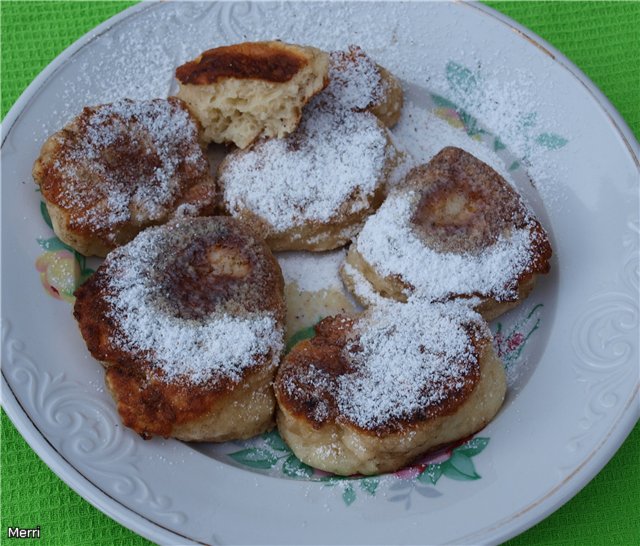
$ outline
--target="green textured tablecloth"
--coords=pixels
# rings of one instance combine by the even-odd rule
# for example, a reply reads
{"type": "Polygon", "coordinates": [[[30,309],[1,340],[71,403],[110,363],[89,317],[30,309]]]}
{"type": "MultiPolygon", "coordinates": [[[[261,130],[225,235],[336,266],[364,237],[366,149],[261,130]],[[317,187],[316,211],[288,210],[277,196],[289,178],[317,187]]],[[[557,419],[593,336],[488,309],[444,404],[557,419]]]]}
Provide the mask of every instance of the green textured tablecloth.
{"type": "MultiPolygon", "coordinates": [[[[486,2],[531,29],[561,50],[587,74],[609,98],[638,137],[640,133],[640,2],[486,2]]],[[[100,546],[150,544],[146,540],[129,531],[102,514],[77,495],[46,467],[23,440],[3,412],[1,434],[1,512],[0,543],[7,542],[7,526],[41,526],[43,543],[70,546],[84,544],[100,546]]],[[[640,544],[640,426],[636,426],[624,445],[602,472],[571,501],[547,519],[509,543],[514,546],[538,544],[555,545],[581,544],[626,545],[640,544]]],[[[1,83],[1,112],[3,117],[33,78],[66,47],[102,21],[129,6],[133,2],[21,2],[4,0],[0,3],[2,52],[1,83]]],[[[24,540],[28,544],[37,540],[24,540]]]]}

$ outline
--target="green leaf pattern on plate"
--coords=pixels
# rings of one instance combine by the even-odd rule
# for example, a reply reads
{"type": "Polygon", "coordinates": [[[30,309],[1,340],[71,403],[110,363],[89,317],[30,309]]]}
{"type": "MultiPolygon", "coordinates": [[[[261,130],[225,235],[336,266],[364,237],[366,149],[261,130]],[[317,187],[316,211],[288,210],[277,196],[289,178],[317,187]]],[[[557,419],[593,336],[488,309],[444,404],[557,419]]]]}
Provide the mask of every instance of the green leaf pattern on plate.
{"type": "Polygon", "coordinates": [[[460,453],[465,455],[471,457],[475,456],[484,450],[489,442],[489,438],[477,437],[467,442],[458,448],[454,449],[454,453],[460,453]]]}
{"type": "Polygon", "coordinates": [[[42,218],[50,229],[53,229],[52,223],[48,210],[44,201],[40,201],[40,210],[42,218]]]}
{"type": "Polygon", "coordinates": [[[315,473],[314,469],[302,462],[295,456],[276,430],[262,434],[261,439],[264,445],[260,447],[252,447],[229,453],[228,456],[236,462],[244,466],[255,469],[265,470],[279,467],[282,474],[288,477],[298,479],[304,479],[309,478],[315,473]]]}
{"type": "Polygon", "coordinates": [[[443,465],[443,474],[449,478],[462,481],[479,479],[481,476],[477,473],[472,459],[468,456],[454,450],[451,457],[443,465]]]}
{"type": "Polygon", "coordinates": [[[423,472],[417,477],[418,481],[425,483],[430,483],[435,485],[443,474],[443,463],[435,463],[427,466],[423,472]]]}
{"type": "Polygon", "coordinates": [[[496,152],[506,148],[506,145],[501,141],[499,137],[495,137],[494,142],[494,151],[496,151],[496,152]]]}
{"type": "Polygon", "coordinates": [[[374,496],[378,488],[379,482],[376,478],[362,478],[360,481],[360,485],[361,489],[370,495],[374,496]]]}
{"type": "MultiPolygon", "coordinates": [[[[463,128],[469,137],[480,140],[484,137],[493,137],[493,141],[486,142],[496,152],[504,150],[507,146],[500,137],[481,127],[476,117],[453,100],[438,94],[430,94],[435,107],[435,114],[456,128],[463,128]]],[[[516,121],[519,133],[526,138],[528,150],[520,160],[527,160],[532,146],[537,146],[549,151],[560,149],[568,143],[568,139],[555,133],[549,132],[537,132],[538,120],[538,112],[528,112],[520,116],[516,121]]],[[[446,66],[445,71],[446,80],[453,96],[462,99],[469,95],[476,94],[481,86],[482,79],[479,73],[475,73],[471,69],[453,61],[449,61],[446,66]]],[[[509,171],[515,171],[521,167],[523,161],[512,161],[509,167],[509,171]]]]}
{"type": "Polygon", "coordinates": [[[294,479],[319,481],[327,487],[339,487],[342,491],[341,496],[346,507],[350,506],[362,496],[375,497],[383,484],[390,485],[391,490],[403,490],[402,494],[393,496],[389,500],[402,500],[409,506],[411,490],[415,485],[418,494],[427,497],[436,497],[442,494],[436,490],[420,484],[436,485],[442,476],[453,480],[462,481],[477,480],[481,478],[472,459],[483,451],[489,443],[489,437],[476,437],[446,452],[446,459],[430,464],[421,463],[395,473],[382,476],[339,476],[316,470],[300,461],[282,439],[276,429],[261,436],[261,445],[236,451],[228,454],[231,459],[242,466],[262,471],[274,469],[283,476],[294,479]]]}
{"type": "Polygon", "coordinates": [[[286,459],[283,464],[282,470],[285,475],[289,477],[296,478],[308,478],[312,476],[314,472],[313,468],[300,461],[295,455],[291,454],[286,459]]]}
{"type": "Polygon", "coordinates": [[[567,144],[568,140],[561,136],[553,133],[542,133],[535,138],[536,143],[550,150],[559,149],[567,144]]]}
{"type": "Polygon", "coordinates": [[[314,326],[311,326],[298,331],[288,340],[285,351],[287,354],[298,342],[315,337],[315,330],[314,326]]]}
{"type": "Polygon", "coordinates": [[[266,433],[262,436],[268,446],[277,451],[290,452],[290,449],[281,437],[276,429],[266,433]]]}
{"type": "Polygon", "coordinates": [[[418,481],[435,485],[442,476],[459,481],[479,480],[481,477],[476,470],[472,458],[479,454],[485,449],[489,442],[489,438],[483,437],[477,437],[453,449],[450,456],[447,460],[437,463],[429,464],[418,477],[418,481]]]}
{"type": "Polygon", "coordinates": [[[494,348],[498,356],[502,361],[508,370],[519,358],[525,346],[533,334],[539,329],[541,321],[540,314],[544,304],[537,304],[520,320],[506,332],[502,323],[497,321],[494,333],[494,348]]]}
{"type": "Polygon", "coordinates": [[[229,454],[230,457],[242,465],[257,469],[268,469],[273,467],[278,461],[278,457],[275,456],[272,451],[261,448],[249,448],[229,454]]]}
{"type": "Polygon", "coordinates": [[[460,64],[450,61],[446,64],[446,78],[451,88],[463,93],[468,94],[475,92],[478,86],[478,78],[470,69],[460,64]]]}
{"type": "Polygon", "coordinates": [[[344,502],[346,506],[350,506],[356,499],[356,493],[351,483],[348,483],[343,491],[342,497],[344,502]]]}

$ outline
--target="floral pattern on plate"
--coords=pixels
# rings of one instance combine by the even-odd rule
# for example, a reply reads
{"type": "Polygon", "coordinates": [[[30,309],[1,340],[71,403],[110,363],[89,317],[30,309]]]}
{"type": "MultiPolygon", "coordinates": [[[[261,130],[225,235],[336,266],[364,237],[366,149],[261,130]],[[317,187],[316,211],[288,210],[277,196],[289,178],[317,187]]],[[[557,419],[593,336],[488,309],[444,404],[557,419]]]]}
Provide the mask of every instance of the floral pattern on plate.
{"type": "MultiPolygon", "coordinates": [[[[225,454],[239,466],[281,477],[300,480],[321,481],[328,487],[339,486],[342,490],[342,496],[345,506],[351,506],[361,495],[374,497],[382,485],[389,494],[385,497],[392,502],[402,502],[408,510],[411,506],[411,498],[414,493],[424,497],[438,497],[443,494],[435,487],[441,478],[463,481],[473,481],[481,478],[473,459],[485,449],[490,441],[490,437],[480,436],[464,439],[424,456],[415,463],[394,473],[377,476],[338,476],[315,469],[300,461],[275,430],[248,441],[235,443],[240,449],[225,454]]],[[[494,333],[494,348],[507,369],[519,364],[525,346],[540,326],[541,319],[540,314],[543,304],[538,303],[506,331],[502,322],[496,322],[493,327],[494,333]]],[[[313,326],[295,333],[287,347],[288,352],[297,342],[313,337],[315,333],[313,326]]]]}
{"type": "MultiPolygon", "coordinates": [[[[38,243],[44,251],[36,260],[35,265],[37,270],[40,274],[41,283],[47,293],[53,297],[71,303],[75,302],[74,291],[95,271],[87,266],[86,257],[64,243],[58,237],[54,236],[49,238],[37,238],[38,243]]],[[[40,213],[47,226],[52,229],[52,223],[44,202],[40,202],[40,213]]]]}
{"type": "Polygon", "coordinates": [[[442,477],[460,481],[473,481],[481,478],[472,459],[484,450],[491,439],[484,437],[477,437],[460,441],[435,452],[425,455],[414,464],[394,473],[376,476],[338,476],[312,468],[299,460],[280,436],[276,429],[261,436],[259,445],[227,454],[235,462],[252,469],[263,470],[274,469],[284,477],[301,480],[321,481],[328,487],[339,486],[342,490],[342,498],[346,507],[357,501],[358,495],[375,496],[382,484],[391,492],[403,491],[388,497],[391,502],[403,501],[408,509],[411,503],[410,496],[414,490],[422,496],[436,497],[442,494],[434,487],[442,477]],[[396,484],[402,482],[401,487],[396,484]]]}
{"type": "MultiPolygon", "coordinates": [[[[478,141],[486,140],[487,145],[496,152],[503,150],[507,147],[499,136],[480,126],[478,119],[452,99],[434,93],[430,96],[435,106],[434,113],[455,128],[464,129],[468,136],[478,141]]],[[[529,147],[537,146],[547,150],[556,150],[562,148],[569,142],[567,138],[555,133],[538,129],[538,112],[526,112],[519,120],[519,132],[527,137],[529,147]]],[[[450,60],[445,67],[446,79],[453,96],[462,97],[475,93],[479,88],[481,76],[465,66],[450,60]]],[[[508,169],[513,172],[521,167],[521,162],[517,160],[511,162],[508,169]]],[[[522,158],[526,163],[527,157],[522,158]]]]}

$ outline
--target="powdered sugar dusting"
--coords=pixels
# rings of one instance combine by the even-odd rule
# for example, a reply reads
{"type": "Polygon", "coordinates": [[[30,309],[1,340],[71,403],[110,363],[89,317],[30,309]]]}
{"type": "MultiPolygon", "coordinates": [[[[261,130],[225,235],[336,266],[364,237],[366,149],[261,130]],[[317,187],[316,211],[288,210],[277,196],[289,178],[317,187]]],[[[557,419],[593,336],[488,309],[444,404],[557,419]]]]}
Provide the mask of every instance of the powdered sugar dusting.
{"type": "Polygon", "coordinates": [[[389,3],[323,2],[283,3],[260,2],[248,6],[235,2],[210,3],[196,2],[175,2],[144,7],[110,31],[93,37],[92,47],[80,51],[69,60],[76,68],[64,74],[63,85],[51,90],[57,98],[56,108],[45,121],[45,132],[34,135],[38,141],[77,109],[77,105],[110,102],[122,96],[143,99],[166,96],[175,90],[174,69],[208,48],[249,40],[281,39],[288,42],[312,45],[330,51],[357,44],[401,79],[451,99],[481,120],[526,163],[546,199],[553,189],[558,190],[557,177],[563,161],[536,141],[542,132],[557,131],[568,138],[564,117],[542,114],[560,102],[549,99],[549,93],[539,93],[541,80],[546,90],[553,88],[555,78],[527,63],[536,47],[515,43],[514,52],[505,52],[495,45],[500,42],[500,34],[476,36],[477,22],[461,4],[440,2],[408,3],[391,7],[389,3]],[[458,63],[467,78],[448,77],[447,63],[458,63]],[[433,44],[447,44],[434,52],[433,44]],[[424,56],[425,48],[430,48],[433,54],[424,56]],[[397,17],[396,10],[402,10],[403,16],[397,17]]]}
{"type": "Polygon", "coordinates": [[[526,166],[538,189],[548,201],[558,199],[559,182],[567,168],[553,152],[569,142],[555,132],[564,130],[558,125],[559,117],[551,117],[543,122],[540,118],[541,100],[537,91],[545,74],[534,75],[520,67],[501,67],[497,69],[509,73],[509,77],[479,69],[475,70],[450,60],[443,71],[439,71],[430,82],[433,89],[444,94],[464,111],[470,112],[506,144],[514,155],[526,166]]]}
{"type": "MultiPolygon", "coordinates": [[[[299,398],[303,399],[308,396],[306,386],[313,385],[316,392],[329,392],[334,389],[335,384],[333,378],[325,371],[311,364],[311,365],[296,370],[295,381],[292,381],[290,377],[283,382],[283,387],[288,396],[294,399],[299,398]]],[[[311,415],[312,419],[320,423],[326,420],[330,415],[330,403],[324,398],[319,396],[314,399],[315,403],[311,415]]]]}
{"type": "Polygon", "coordinates": [[[339,275],[339,268],[346,254],[344,249],[329,252],[325,252],[321,254],[296,252],[278,253],[277,258],[286,282],[295,282],[300,290],[315,292],[323,289],[338,288],[342,287],[339,275]]]}
{"type": "Polygon", "coordinates": [[[465,325],[473,324],[486,334],[481,318],[465,304],[453,302],[429,305],[414,300],[406,304],[392,303],[375,307],[355,324],[359,336],[344,348],[344,354],[355,366],[355,372],[338,377],[337,403],[340,413],[362,428],[374,428],[387,424],[394,419],[407,419],[416,413],[424,414],[426,409],[450,399],[462,390],[478,363],[478,356],[475,352],[465,325]]]}
{"type": "Polygon", "coordinates": [[[375,63],[357,46],[352,46],[346,51],[334,51],[330,53],[330,64],[329,73],[330,83],[323,93],[324,97],[337,102],[347,109],[362,111],[380,102],[386,93],[386,86],[375,63]]]}
{"type": "Polygon", "coordinates": [[[284,331],[270,313],[243,313],[238,316],[215,311],[198,320],[181,318],[167,299],[162,283],[157,278],[174,252],[202,233],[198,226],[182,230],[179,224],[174,229],[154,228],[143,231],[134,241],[110,254],[105,263],[108,281],[107,300],[110,305],[109,318],[115,322],[117,335],[111,340],[117,347],[137,355],[144,355],[163,371],[161,378],[167,382],[183,378],[200,385],[220,375],[239,382],[243,371],[259,363],[271,366],[277,365],[283,346],[284,331]]]}
{"type": "MultiPolygon", "coordinates": [[[[171,206],[180,198],[185,186],[198,182],[208,175],[208,165],[198,142],[198,128],[186,109],[175,100],[134,101],[123,99],[114,103],[86,109],[71,125],[71,130],[64,130],[55,137],[61,146],[53,161],[53,176],[64,181],[53,189],[60,193],[52,199],[62,207],[72,211],[74,224],[105,231],[105,237],[112,241],[118,235],[109,228],[131,221],[137,224],[160,221],[166,217],[171,206]]],[[[46,185],[42,191],[47,194],[46,185]]]]}
{"type": "Polygon", "coordinates": [[[411,217],[420,196],[416,190],[397,190],[391,194],[376,213],[367,220],[355,244],[359,253],[383,276],[396,275],[415,288],[415,292],[431,301],[442,300],[454,295],[479,294],[500,300],[515,296],[517,287],[515,281],[530,261],[530,229],[514,229],[508,238],[502,234],[495,243],[476,255],[467,253],[437,252],[425,245],[412,228],[411,217]]]}
{"type": "Polygon", "coordinates": [[[224,199],[232,215],[248,209],[264,219],[274,230],[281,231],[312,221],[326,223],[338,218],[340,214],[352,214],[370,208],[369,199],[381,183],[387,158],[387,133],[378,123],[375,117],[368,113],[358,113],[342,108],[325,108],[316,106],[308,108],[296,133],[284,139],[273,139],[259,143],[247,151],[237,152],[225,161],[220,172],[220,181],[223,186],[224,199]]]}
{"type": "Polygon", "coordinates": [[[454,127],[424,107],[420,106],[409,100],[405,101],[399,122],[393,131],[393,136],[396,147],[404,152],[404,160],[395,171],[392,178],[392,184],[396,185],[402,182],[407,173],[414,167],[428,162],[446,146],[453,146],[463,149],[493,168],[497,172],[508,182],[515,187],[516,185],[511,174],[506,167],[503,159],[482,142],[471,138],[463,129],[454,127]]]}
{"type": "Polygon", "coordinates": [[[349,278],[351,286],[350,287],[359,301],[368,306],[379,305],[387,300],[377,292],[375,290],[369,280],[357,269],[350,264],[345,262],[342,266],[342,270],[349,278]]]}

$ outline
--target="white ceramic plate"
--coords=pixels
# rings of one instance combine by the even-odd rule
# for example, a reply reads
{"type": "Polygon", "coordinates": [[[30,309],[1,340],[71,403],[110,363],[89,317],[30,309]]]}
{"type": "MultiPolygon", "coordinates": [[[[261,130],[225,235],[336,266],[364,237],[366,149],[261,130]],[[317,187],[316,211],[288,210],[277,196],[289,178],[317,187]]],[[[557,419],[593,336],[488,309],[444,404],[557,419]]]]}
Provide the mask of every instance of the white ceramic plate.
{"type": "Polygon", "coordinates": [[[575,495],[609,460],[638,419],[638,146],[625,124],[604,97],[566,58],[509,20],[484,7],[459,3],[245,4],[162,3],[138,5],[95,29],[56,59],[28,88],[4,121],[2,149],[2,392],[4,408],[28,442],[49,466],[89,502],[134,531],[160,543],[471,543],[503,541],[531,526],[575,495]],[[273,435],[240,445],[192,446],[174,441],[144,441],[120,425],[111,400],[102,387],[102,369],[89,356],[63,297],[86,264],[58,243],[45,222],[29,171],[44,139],[84,106],[122,97],[148,98],[173,92],[173,68],[213,45],[268,37],[334,49],[357,43],[403,80],[410,100],[402,127],[418,129],[408,147],[426,158],[438,144],[463,143],[493,161],[524,191],[551,234],[555,253],[552,271],[521,309],[493,325],[510,371],[510,394],[497,419],[473,440],[400,473],[373,479],[333,480],[301,467],[273,435]]]}

